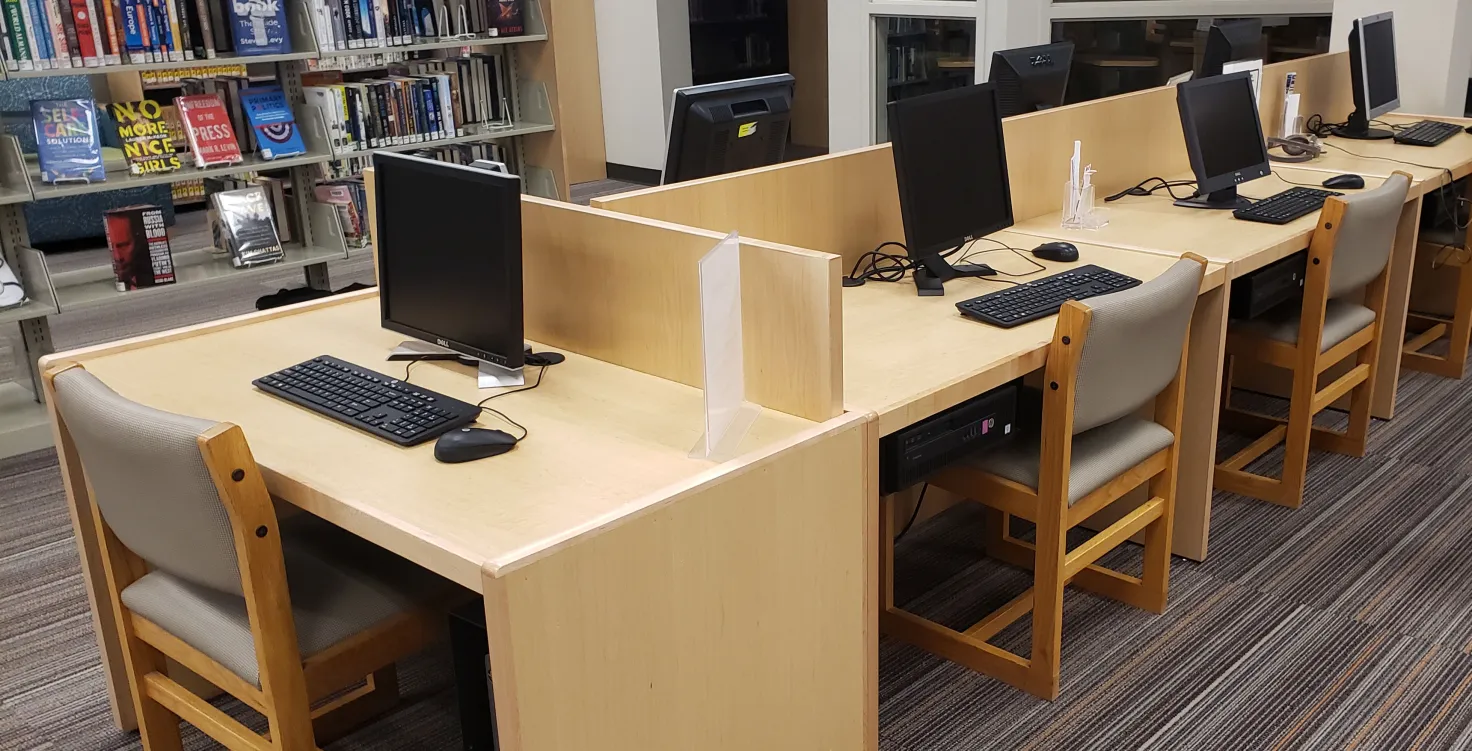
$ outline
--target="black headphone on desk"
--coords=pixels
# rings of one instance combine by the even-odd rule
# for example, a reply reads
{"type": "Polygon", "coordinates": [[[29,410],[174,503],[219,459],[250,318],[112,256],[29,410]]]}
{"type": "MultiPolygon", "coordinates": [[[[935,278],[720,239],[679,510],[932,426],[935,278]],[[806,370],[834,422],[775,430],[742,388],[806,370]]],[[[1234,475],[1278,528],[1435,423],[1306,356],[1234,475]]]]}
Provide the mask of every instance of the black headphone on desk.
{"type": "Polygon", "coordinates": [[[1316,137],[1308,134],[1295,134],[1284,138],[1270,137],[1266,139],[1270,161],[1285,163],[1301,163],[1310,161],[1324,154],[1325,150],[1316,137]],[[1281,149],[1282,154],[1272,153],[1274,148],[1281,149]]]}

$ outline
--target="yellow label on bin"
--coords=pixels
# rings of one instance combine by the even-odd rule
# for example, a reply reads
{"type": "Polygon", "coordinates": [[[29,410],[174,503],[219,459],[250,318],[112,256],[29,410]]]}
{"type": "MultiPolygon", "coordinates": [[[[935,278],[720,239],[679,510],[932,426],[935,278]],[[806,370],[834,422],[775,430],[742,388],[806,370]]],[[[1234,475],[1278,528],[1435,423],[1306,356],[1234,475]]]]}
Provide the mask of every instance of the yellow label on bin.
{"type": "Polygon", "coordinates": [[[757,128],[758,123],[753,122],[740,125],[738,129],[738,138],[743,138],[751,135],[755,133],[757,128]]]}

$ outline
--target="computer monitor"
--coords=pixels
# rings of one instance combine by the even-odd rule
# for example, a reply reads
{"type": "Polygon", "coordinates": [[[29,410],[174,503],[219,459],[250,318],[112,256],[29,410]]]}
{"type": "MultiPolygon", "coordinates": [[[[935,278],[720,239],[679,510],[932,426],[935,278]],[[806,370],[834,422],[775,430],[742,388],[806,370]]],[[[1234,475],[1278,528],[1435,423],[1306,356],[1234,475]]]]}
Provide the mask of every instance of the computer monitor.
{"type": "Polygon", "coordinates": [[[662,184],[669,184],[781,163],[784,159],[790,124],[795,79],[789,73],[756,78],[681,88],[674,91],[662,184]]]}
{"type": "Polygon", "coordinates": [[[515,176],[418,157],[379,152],[372,157],[375,171],[377,231],[375,236],[383,327],[514,372],[524,367],[524,353],[521,224],[521,180],[515,176]]]}
{"type": "Polygon", "coordinates": [[[1222,75],[1225,63],[1247,60],[1263,59],[1262,31],[1263,25],[1260,18],[1249,18],[1215,22],[1209,32],[1200,70],[1196,73],[1195,78],[1204,78],[1222,75]]]}
{"type": "Polygon", "coordinates": [[[1074,49],[1072,41],[993,52],[989,80],[997,85],[1000,113],[1003,118],[1060,106],[1064,101],[1074,49]]]}
{"type": "Polygon", "coordinates": [[[1344,126],[1332,131],[1335,136],[1366,140],[1390,139],[1395,135],[1391,130],[1370,128],[1372,120],[1400,107],[1393,19],[1391,11],[1355,19],[1349,37],[1351,76],[1355,109],[1344,126]]]}
{"type": "Polygon", "coordinates": [[[960,275],[942,256],[977,238],[1014,224],[1005,148],[996,84],[988,83],[890,102],[888,112],[894,161],[908,256],[915,264],[914,279],[919,295],[943,295],[942,282],[960,275]]]}
{"type": "Polygon", "coordinates": [[[1176,205],[1206,209],[1234,209],[1249,206],[1250,202],[1237,196],[1237,185],[1270,174],[1271,168],[1249,73],[1240,72],[1185,82],[1177,87],[1178,107],[1190,162],[1198,185],[1195,197],[1177,201],[1176,205]]]}

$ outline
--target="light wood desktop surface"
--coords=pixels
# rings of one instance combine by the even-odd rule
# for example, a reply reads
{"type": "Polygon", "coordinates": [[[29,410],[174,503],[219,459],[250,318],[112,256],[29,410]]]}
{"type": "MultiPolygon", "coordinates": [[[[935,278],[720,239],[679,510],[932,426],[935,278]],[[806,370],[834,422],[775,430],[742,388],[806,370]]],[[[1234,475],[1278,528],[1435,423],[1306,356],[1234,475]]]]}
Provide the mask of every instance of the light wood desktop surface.
{"type": "MultiPolygon", "coordinates": [[[[546,372],[539,387],[490,404],[532,430],[529,438],[503,456],[456,466],[433,460],[433,442],[401,448],[256,390],[250,380],[325,353],[397,377],[405,367],[383,359],[404,336],[382,329],[374,290],[50,357],[45,365],[78,362],[124,396],[152,407],[241,425],[272,494],[485,596],[502,748],[756,748],[801,739],[803,747],[870,748],[877,738],[877,653],[874,550],[878,511],[866,505],[871,477],[865,470],[868,414],[850,414],[819,424],[764,408],[742,445],[746,455],[721,465],[687,456],[704,431],[701,390],[573,353],[546,372]],[[765,722],[734,725],[734,706],[751,707],[765,722]]],[[[425,361],[414,366],[410,382],[469,402],[484,398],[469,367],[425,361]]],[[[99,617],[106,673],[122,667],[99,617]]],[[[85,573],[96,571],[87,537],[78,533],[85,573]]],[[[114,701],[131,706],[125,689],[112,684],[114,701]]],[[[507,428],[488,414],[481,425],[507,428]]]]}
{"type": "MultiPolygon", "coordinates": [[[[1368,141],[1331,137],[1325,140],[1328,149],[1324,155],[1311,161],[1295,164],[1300,169],[1323,172],[1359,174],[1368,178],[1374,176],[1383,178],[1398,170],[1410,173],[1415,179],[1410,190],[1413,198],[1447,183],[1446,170],[1451,170],[1453,180],[1472,174],[1472,134],[1461,133],[1434,147],[1422,147],[1399,144],[1389,139],[1368,141]]],[[[1394,113],[1379,118],[1383,123],[1406,124],[1431,119],[1455,123],[1464,127],[1472,126],[1472,119],[1437,116],[1426,116],[1404,113],[1394,113]]]]}
{"type": "MultiPolygon", "coordinates": [[[[919,297],[909,277],[898,283],[873,282],[843,291],[845,402],[850,411],[875,413],[874,440],[1043,367],[1058,317],[1052,316],[1010,329],[998,328],[962,317],[955,307],[956,302],[1007,288],[1006,283],[966,277],[945,283],[945,297],[919,297]]],[[[1187,430],[1183,431],[1176,512],[1175,553],[1198,560],[1205,556],[1209,527],[1212,469],[1215,462],[1215,431],[1225,325],[1225,267],[1212,263],[1207,270],[1189,338],[1187,430]]],[[[1174,257],[1079,243],[1080,261],[1069,264],[1038,260],[1046,269],[1040,270],[1004,249],[971,258],[1005,272],[1033,275],[1014,280],[1025,282],[1090,263],[1147,281],[1174,264],[1174,257]]],[[[1038,238],[1006,230],[989,236],[1031,255],[1038,238]]],[[[979,240],[970,250],[984,250],[991,244],[979,240]]]]}

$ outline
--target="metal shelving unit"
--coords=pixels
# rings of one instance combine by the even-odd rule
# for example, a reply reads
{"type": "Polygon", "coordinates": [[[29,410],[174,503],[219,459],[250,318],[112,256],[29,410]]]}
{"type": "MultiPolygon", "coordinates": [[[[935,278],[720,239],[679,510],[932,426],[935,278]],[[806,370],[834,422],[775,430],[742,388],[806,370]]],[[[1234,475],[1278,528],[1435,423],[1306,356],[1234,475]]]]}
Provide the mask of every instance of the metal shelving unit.
{"type": "Polygon", "coordinates": [[[317,182],[312,168],[330,161],[368,155],[378,151],[407,151],[444,145],[510,139],[529,193],[559,198],[552,170],[528,164],[520,137],[555,130],[547,84],[523,78],[515,50],[521,45],[549,41],[541,6],[534,0],[527,3],[525,36],[430,41],[407,46],[318,51],[310,13],[304,0],[289,0],[293,54],[219,57],[210,59],[35,71],[8,71],[9,79],[86,75],[243,63],[275,63],[279,80],[292,103],[308,154],[270,161],[251,155],[239,164],[143,176],[111,171],[104,182],[43,185],[37,170],[28,165],[15,136],[0,136],[0,253],[19,271],[30,302],[0,312],[0,326],[18,326],[20,335],[16,352],[18,379],[0,383],[0,458],[46,447],[52,440],[36,361],[53,350],[48,318],[71,311],[104,308],[283,269],[301,268],[308,287],[329,289],[328,262],[356,257],[368,249],[349,247],[335,208],[311,201],[311,189],[294,189],[292,198],[302,219],[298,244],[288,245],[282,262],[241,270],[209,249],[174,249],[176,282],[165,286],[118,292],[110,265],[52,274],[43,253],[30,247],[22,206],[32,201],[266,170],[289,169],[293,186],[307,187],[317,182]],[[483,128],[459,137],[335,154],[320,114],[306,107],[302,81],[310,60],[331,60],[382,53],[444,50],[460,48],[504,47],[512,87],[510,125],[483,128]]]}

